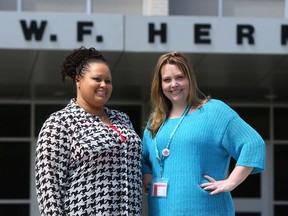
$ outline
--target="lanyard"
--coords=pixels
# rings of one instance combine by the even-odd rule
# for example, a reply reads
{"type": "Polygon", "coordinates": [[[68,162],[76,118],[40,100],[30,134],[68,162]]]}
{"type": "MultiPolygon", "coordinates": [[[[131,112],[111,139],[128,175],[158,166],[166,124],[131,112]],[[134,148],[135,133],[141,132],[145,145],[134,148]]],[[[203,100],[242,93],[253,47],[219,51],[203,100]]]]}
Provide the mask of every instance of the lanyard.
{"type": "Polygon", "coordinates": [[[159,162],[160,166],[160,178],[162,178],[163,171],[164,169],[164,162],[165,158],[169,156],[170,152],[169,147],[172,139],[176,131],[179,127],[182,121],[189,111],[191,106],[189,105],[188,105],[182,115],[180,119],[174,129],[172,133],[171,133],[166,146],[162,151],[162,156],[160,159],[159,152],[157,145],[157,134],[159,133],[166,121],[163,122],[160,127],[155,137],[155,145],[156,157],[159,162]]]}

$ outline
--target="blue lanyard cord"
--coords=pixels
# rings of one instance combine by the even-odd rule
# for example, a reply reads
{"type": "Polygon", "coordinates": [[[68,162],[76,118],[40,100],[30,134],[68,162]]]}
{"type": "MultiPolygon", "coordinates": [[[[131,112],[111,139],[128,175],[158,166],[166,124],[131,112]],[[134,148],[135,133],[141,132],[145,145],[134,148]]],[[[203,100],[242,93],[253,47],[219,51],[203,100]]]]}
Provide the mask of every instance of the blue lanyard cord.
{"type": "MultiPolygon", "coordinates": [[[[160,173],[160,177],[162,177],[162,175],[164,167],[164,161],[165,157],[163,154],[161,158],[160,159],[159,152],[157,145],[157,134],[159,133],[166,121],[164,121],[161,125],[155,137],[155,145],[156,157],[158,160],[161,167],[160,173]]],[[[182,115],[180,119],[174,129],[169,138],[166,146],[165,149],[169,150],[169,148],[171,141],[173,137],[180,125],[184,118],[187,114],[189,111],[191,106],[189,105],[188,105],[182,115]]]]}

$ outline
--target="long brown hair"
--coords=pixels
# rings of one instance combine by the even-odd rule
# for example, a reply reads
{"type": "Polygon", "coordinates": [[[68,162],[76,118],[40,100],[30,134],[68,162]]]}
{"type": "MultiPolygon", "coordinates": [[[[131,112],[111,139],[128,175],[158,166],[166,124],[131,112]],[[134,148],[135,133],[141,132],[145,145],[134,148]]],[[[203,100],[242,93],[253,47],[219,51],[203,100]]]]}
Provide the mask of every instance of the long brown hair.
{"type": "Polygon", "coordinates": [[[187,59],[184,55],[178,52],[171,52],[165,54],[160,57],[157,64],[155,69],[151,87],[151,95],[152,111],[149,118],[150,120],[149,125],[149,129],[151,133],[152,137],[154,137],[159,129],[161,125],[166,119],[168,117],[172,107],[172,103],[163,93],[162,87],[161,70],[164,65],[169,63],[177,66],[184,74],[188,78],[189,82],[189,94],[187,100],[187,104],[189,104],[194,108],[198,108],[202,105],[204,101],[209,100],[198,88],[194,71],[187,59]],[[200,94],[204,98],[200,99],[200,94]]]}

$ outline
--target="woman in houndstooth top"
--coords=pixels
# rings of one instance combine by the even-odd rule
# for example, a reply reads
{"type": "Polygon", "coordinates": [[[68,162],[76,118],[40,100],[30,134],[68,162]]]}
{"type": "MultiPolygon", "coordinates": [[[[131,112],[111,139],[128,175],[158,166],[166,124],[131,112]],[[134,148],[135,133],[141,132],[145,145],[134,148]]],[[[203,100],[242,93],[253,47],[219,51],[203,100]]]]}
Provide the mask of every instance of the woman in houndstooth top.
{"type": "Polygon", "coordinates": [[[110,69],[102,54],[93,48],[86,48],[82,47],[73,51],[65,58],[61,70],[63,81],[70,77],[76,85],[77,96],[70,101],[65,108],[50,115],[43,125],[38,137],[36,151],[36,188],[39,207],[41,215],[57,216],[66,215],[122,215],[141,215],[142,194],[141,189],[141,140],[135,131],[129,118],[125,113],[110,109],[105,106],[112,93],[112,79],[110,69]]]}

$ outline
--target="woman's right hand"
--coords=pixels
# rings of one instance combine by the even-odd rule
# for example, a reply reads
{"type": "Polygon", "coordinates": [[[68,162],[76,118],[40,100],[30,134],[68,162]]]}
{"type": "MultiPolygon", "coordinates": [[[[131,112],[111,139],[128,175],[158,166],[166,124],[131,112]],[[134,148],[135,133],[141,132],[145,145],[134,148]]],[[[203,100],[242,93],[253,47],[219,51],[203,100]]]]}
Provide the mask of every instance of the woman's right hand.
{"type": "Polygon", "coordinates": [[[143,184],[143,191],[145,195],[148,195],[149,188],[152,180],[152,174],[143,174],[142,180],[143,184]]]}

